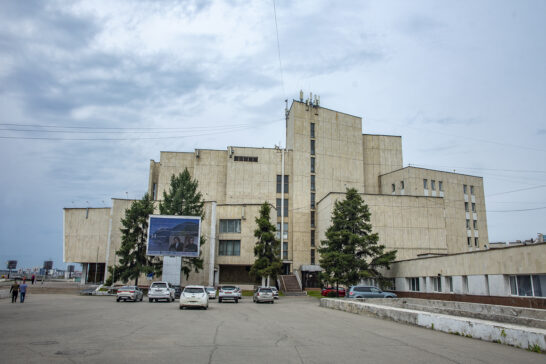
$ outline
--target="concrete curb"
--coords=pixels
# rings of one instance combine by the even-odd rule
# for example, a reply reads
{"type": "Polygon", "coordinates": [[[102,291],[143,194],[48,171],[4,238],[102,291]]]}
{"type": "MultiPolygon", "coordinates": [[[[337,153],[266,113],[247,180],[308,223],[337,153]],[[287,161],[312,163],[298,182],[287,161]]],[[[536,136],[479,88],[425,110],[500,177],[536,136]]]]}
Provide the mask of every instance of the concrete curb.
{"type": "Polygon", "coordinates": [[[380,305],[368,303],[326,298],[322,298],[319,306],[359,314],[373,314],[379,317],[444,332],[482,340],[510,345],[526,349],[539,347],[542,351],[546,351],[546,329],[536,328],[465,317],[461,317],[448,315],[380,305]]]}

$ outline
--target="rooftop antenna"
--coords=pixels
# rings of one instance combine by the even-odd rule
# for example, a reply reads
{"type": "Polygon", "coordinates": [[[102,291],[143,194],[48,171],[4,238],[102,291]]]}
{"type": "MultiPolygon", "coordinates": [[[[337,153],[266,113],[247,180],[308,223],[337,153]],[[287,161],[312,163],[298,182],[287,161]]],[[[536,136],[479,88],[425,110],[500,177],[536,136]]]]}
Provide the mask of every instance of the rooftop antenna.
{"type": "Polygon", "coordinates": [[[300,89],[300,102],[303,102],[303,90],[300,89]]]}

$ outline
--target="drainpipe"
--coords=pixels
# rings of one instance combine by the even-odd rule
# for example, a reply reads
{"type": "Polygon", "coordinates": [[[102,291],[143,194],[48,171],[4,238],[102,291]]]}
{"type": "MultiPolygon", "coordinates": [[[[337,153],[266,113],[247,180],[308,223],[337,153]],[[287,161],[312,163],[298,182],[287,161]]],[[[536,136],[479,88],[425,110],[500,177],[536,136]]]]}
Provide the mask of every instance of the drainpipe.
{"type": "Polygon", "coordinates": [[[209,286],[214,286],[214,278],[215,256],[216,234],[216,208],[217,204],[214,200],[211,205],[211,222],[210,241],[210,245],[209,268],[209,286]]]}
{"type": "Polygon", "coordinates": [[[285,160],[284,155],[285,149],[281,149],[281,214],[280,235],[281,246],[280,253],[280,257],[282,262],[283,256],[283,246],[284,238],[283,240],[284,228],[284,186],[285,164],[285,160]]]}

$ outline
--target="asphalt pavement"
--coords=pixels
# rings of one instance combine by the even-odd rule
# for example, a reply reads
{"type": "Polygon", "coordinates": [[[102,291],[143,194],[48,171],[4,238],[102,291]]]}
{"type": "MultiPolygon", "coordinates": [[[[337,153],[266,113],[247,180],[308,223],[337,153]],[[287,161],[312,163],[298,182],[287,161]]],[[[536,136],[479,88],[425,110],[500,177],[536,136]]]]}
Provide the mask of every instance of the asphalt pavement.
{"type": "Polygon", "coordinates": [[[319,307],[317,299],[309,297],[282,297],[273,304],[254,304],[251,297],[246,297],[237,304],[212,301],[208,310],[178,310],[178,303],[116,302],[115,297],[83,296],[59,294],[28,294],[26,302],[13,304],[7,299],[0,300],[0,321],[2,329],[0,344],[0,363],[112,363],[291,363],[520,363],[545,363],[546,356],[516,348],[438,332],[362,315],[358,315],[319,307]]]}

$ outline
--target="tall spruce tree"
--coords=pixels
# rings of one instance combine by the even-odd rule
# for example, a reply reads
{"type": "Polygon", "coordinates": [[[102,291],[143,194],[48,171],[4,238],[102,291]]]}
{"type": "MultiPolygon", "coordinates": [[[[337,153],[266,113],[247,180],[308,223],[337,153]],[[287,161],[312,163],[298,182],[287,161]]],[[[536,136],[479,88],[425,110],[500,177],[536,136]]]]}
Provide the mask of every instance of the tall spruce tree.
{"type": "Polygon", "coordinates": [[[126,284],[130,279],[135,279],[135,285],[138,285],[138,280],[141,274],[153,273],[156,274],[161,274],[162,267],[160,259],[155,257],[146,256],[146,248],[148,224],[148,216],[154,212],[154,205],[148,193],[140,200],[132,202],[131,206],[125,210],[125,216],[121,221],[123,227],[120,230],[122,234],[120,249],[116,251],[116,255],[120,260],[112,267],[108,267],[110,274],[107,284],[120,280],[126,284]]]}
{"type": "Polygon", "coordinates": [[[254,248],[254,254],[256,259],[250,270],[250,275],[256,278],[261,277],[263,286],[266,278],[269,278],[275,281],[281,271],[282,265],[280,258],[280,241],[275,238],[275,227],[270,221],[270,205],[266,202],[261,206],[259,215],[255,220],[257,227],[253,235],[258,239],[254,248]]]}
{"type": "MultiPolygon", "coordinates": [[[[204,202],[202,198],[202,194],[198,191],[198,181],[192,179],[187,168],[177,176],[173,175],[171,177],[169,192],[163,191],[163,200],[159,205],[160,215],[166,215],[189,216],[200,216],[204,221],[204,202]]],[[[182,270],[187,280],[192,270],[197,274],[203,267],[202,249],[200,249],[200,256],[196,258],[182,257],[182,270]]],[[[205,242],[205,238],[201,235],[200,242],[201,247],[205,242]]]]}
{"type": "Polygon", "coordinates": [[[395,259],[397,250],[385,252],[385,246],[378,244],[378,233],[372,233],[372,226],[370,222],[371,213],[355,188],[349,188],[346,192],[346,199],[342,201],[336,201],[332,216],[332,224],[326,232],[326,240],[321,241],[320,256],[320,265],[323,269],[322,278],[331,284],[335,284],[337,291],[340,284],[348,286],[355,284],[364,278],[374,278],[381,281],[383,277],[377,268],[383,267],[388,268],[395,259]]]}

